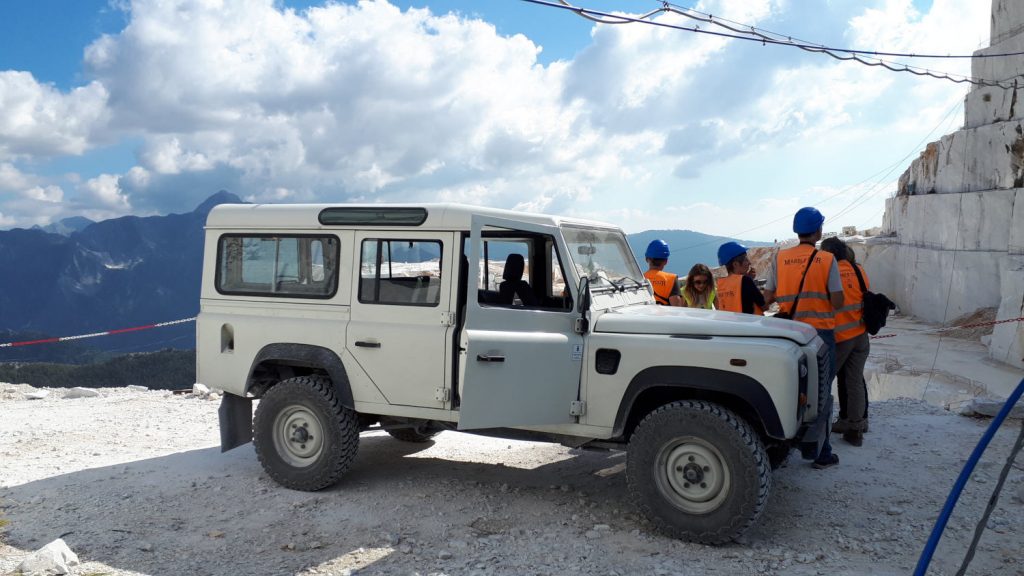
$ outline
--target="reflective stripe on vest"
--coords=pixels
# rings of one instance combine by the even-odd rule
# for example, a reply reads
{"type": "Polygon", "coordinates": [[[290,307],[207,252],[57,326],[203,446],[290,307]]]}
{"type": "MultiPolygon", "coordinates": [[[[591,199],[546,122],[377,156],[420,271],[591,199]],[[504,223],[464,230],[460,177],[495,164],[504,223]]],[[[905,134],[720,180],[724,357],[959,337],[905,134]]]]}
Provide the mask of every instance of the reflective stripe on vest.
{"type": "Polygon", "coordinates": [[[677,275],[661,271],[653,270],[649,270],[643,274],[651,283],[654,290],[654,294],[657,304],[666,305],[670,305],[669,297],[676,282],[677,275]]]}
{"type": "MultiPolygon", "coordinates": [[[[743,276],[738,274],[729,274],[731,275],[717,281],[717,309],[722,310],[743,313],[742,300],[742,282],[743,276]]],[[[763,315],[763,311],[755,302],[753,305],[754,314],[759,315],[763,315]]]]}
{"type": "MultiPolygon", "coordinates": [[[[852,264],[842,259],[838,264],[844,292],[844,306],[836,310],[836,321],[835,336],[837,343],[850,340],[865,333],[866,329],[863,322],[863,294],[852,264]]],[[[867,286],[868,280],[866,274],[861,266],[861,271],[867,286]]]]}
{"type": "Polygon", "coordinates": [[[834,330],[836,325],[835,315],[828,293],[828,277],[834,258],[832,254],[819,250],[815,257],[814,262],[809,268],[807,261],[814,248],[806,243],[780,251],[777,257],[777,284],[776,299],[779,303],[781,312],[790,312],[805,269],[807,273],[793,319],[802,321],[820,330],[834,330]]]}
{"type": "MultiPolygon", "coordinates": [[[[827,293],[810,291],[805,291],[801,293],[801,300],[808,297],[829,300],[829,296],[827,293]]],[[[777,302],[793,302],[797,296],[794,295],[789,295],[785,296],[777,297],[777,302]]]]}

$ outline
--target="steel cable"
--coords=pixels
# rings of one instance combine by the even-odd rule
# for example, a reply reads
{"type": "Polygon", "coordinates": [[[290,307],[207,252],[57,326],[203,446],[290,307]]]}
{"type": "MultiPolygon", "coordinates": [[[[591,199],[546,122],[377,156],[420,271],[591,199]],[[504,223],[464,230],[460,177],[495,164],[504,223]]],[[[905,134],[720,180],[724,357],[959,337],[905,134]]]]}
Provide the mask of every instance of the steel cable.
{"type": "Polygon", "coordinates": [[[774,38],[751,26],[746,30],[724,24],[710,16],[704,17],[696,16],[665,2],[662,7],[639,16],[630,16],[610,13],[572,5],[566,0],[557,0],[558,4],[547,0],[521,0],[534,4],[567,10],[593,22],[604,24],[617,24],[640,23],[653,26],[721,37],[797,48],[808,52],[825,54],[840,61],[853,61],[873,67],[881,67],[894,72],[908,72],[915,75],[960,83],[1009,89],[1014,89],[1017,84],[1010,79],[998,81],[936,71],[883,60],[880,56],[908,58],[947,59],[988,58],[1024,56],[1024,52],[963,55],[919,54],[829,47],[815,44],[795,42],[789,36],[784,39],[774,38]],[[689,27],[651,20],[652,16],[664,13],[672,13],[727,29],[729,33],[702,29],[698,26],[689,27]],[[865,60],[863,56],[871,56],[874,61],[865,60]]]}

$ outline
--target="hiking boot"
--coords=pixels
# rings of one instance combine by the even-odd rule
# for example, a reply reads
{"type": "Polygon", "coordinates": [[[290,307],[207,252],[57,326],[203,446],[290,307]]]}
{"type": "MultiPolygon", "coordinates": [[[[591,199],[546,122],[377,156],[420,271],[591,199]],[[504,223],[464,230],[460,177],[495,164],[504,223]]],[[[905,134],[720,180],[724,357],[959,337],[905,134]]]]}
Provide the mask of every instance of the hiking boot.
{"type": "Polygon", "coordinates": [[[860,420],[852,420],[840,418],[832,424],[831,432],[843,434],[851,432],[866,432],[868,427],[868,422],[866,419],[860,420]]]}
{"type": "Polygon", "coordinates": [[[821,460],[817,460],[812,463],[812,467],[815,469],[824,469],[829,468],[833,466],[838,465],[839,459],[836,454],[832,454],[828,458],[821,460]]]}
{"type": "Polygon", "coordinates": [[[863,445],[863,432],[852,432],[847,432],[842,435],[843,439],[848,443],[854,446],[859,447],[863,445]]]}

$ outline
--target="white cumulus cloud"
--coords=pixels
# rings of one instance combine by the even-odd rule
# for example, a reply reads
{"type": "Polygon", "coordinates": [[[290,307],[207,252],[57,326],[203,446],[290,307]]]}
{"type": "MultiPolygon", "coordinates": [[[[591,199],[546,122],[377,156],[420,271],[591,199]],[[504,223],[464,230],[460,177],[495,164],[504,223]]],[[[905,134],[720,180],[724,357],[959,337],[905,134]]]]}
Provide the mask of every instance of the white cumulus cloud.
{"type": "MultiPolygon", "coordinates": [[[[66,91],[39,82],[28,72],[0,71],[0,187],[41,205],[60,197],[66,212],[117,215],[133,210],[151,213],[189,210],[219,188],[255,201],[451,201],[586,215],[618,222],[628,227],[687,227],[724,233],[743,210],[715,203],[703,179],[718,166],[736,166],[801,143],[831,141],[861,145],[880,134],[920,132],[921,115],[938,119],[964,87],[898,74],[795,50],[639,24],[594,26],[590,40],[572,59],[540,63],[540,47],[525,35],[502,35],[488,21],[423,9],[401,9],[384,0],[324,4],[296,11],[275,0],[135,0],[116,4],[127,12],[123,30],[96,38],[84,52],[85,85],[66,91]],[[72,175],[42,176],[33,168],[48,158],[81,154],[129,138],[135,155],[130,169],[101,167],[70,184],[72,175]]],[[[716,16],[835,45],[910,51],[971,52],[987,36],[988,5],[970,0],[935,0],[925,10],[906,0],[805,4],[782,0],[704,0],[695,6],[716,16]]],[[[813,201],[818,188],[843,185],[825,180],[774,195],[813,201]]],[[[576,18],[570,13],[524,5],[540,18],[576,18]]],[[[657,22],[692,26],[695,21],[665,13],[657,22]]],[[[968,61],[926,64],[966,73],[968,61]]],[[[0,200],[5,215],[28,220],[28,209],[12,210],[0,200]]]]}
{"type": "Polygon", "coordinates": [[[102,83],[94,82],[65,94],[50,85],[40,83],[27,71],[0,71],[0,160],[24,157],[45,157],[82,154],[90,147],[94,133],[102,129],[109,111],[106,106],[108,94],[102,83]]]}
{"type": "Polygon", "coordinates": [[[130,210],[131,206],[127,198],[123,193],[118,175],[108,174],[103,174],[88,180],[79,186],[79,191],[96,205],[98,212],[110,215],[121,215],[130,210]]]}

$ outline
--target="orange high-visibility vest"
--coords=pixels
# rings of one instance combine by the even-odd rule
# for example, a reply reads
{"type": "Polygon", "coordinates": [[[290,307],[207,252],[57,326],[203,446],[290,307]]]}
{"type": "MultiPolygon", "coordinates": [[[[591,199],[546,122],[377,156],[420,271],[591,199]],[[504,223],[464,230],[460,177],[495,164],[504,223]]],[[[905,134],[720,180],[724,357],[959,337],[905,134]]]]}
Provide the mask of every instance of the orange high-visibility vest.
{"type": "MultiPolygon", "coordinates": [[[[717,281],[717,301],[716,305],[717,309],[722,310],[742,313],[742,280],[744,276],[737,274],[730,274],[726,277],[717,281]]],[[[753,307],[755,315],[763,315],[763,309],[754,302],[753,307]]]]}
{"type": "Polygon", "coordinates": [[[666,305],[670,305],[669,297],[677,280],[677,275],[675,274],[654,270],[649,270],[643,274],[651,283],[654,289],[654,294],[657,304],[666,305]]]}
{"type": "Polygon", "coordinates": [[[801,242],[798,246],[780,251],[777,257],[777,281],[776,300],[779,304],[780,311],[787,312],[791,311],[805,268],[807,273],[793,319],[806,323],[820,330],[834,330],[836,325],[834,311],[831,304],[828,291],[828,277],[834,257],[830,253],[818,250],[813,263],[808,269],[808,259],[815,247],[801,242]]]}
{"type": "MultiPolygon", "coordinates": [[[[852,264],[842,259],[838,264],[841,279],[843,284],[844,296],[844,305],[836,310],[835,323],[836,321],[835,334],[836,343],[846,341],[865,333],[866,329],[863,320],[863,293],[852,264]]],[[[869,280],[862,266],[858,265],[865,282],[865,286],[869,288],[869,280]]]]}

